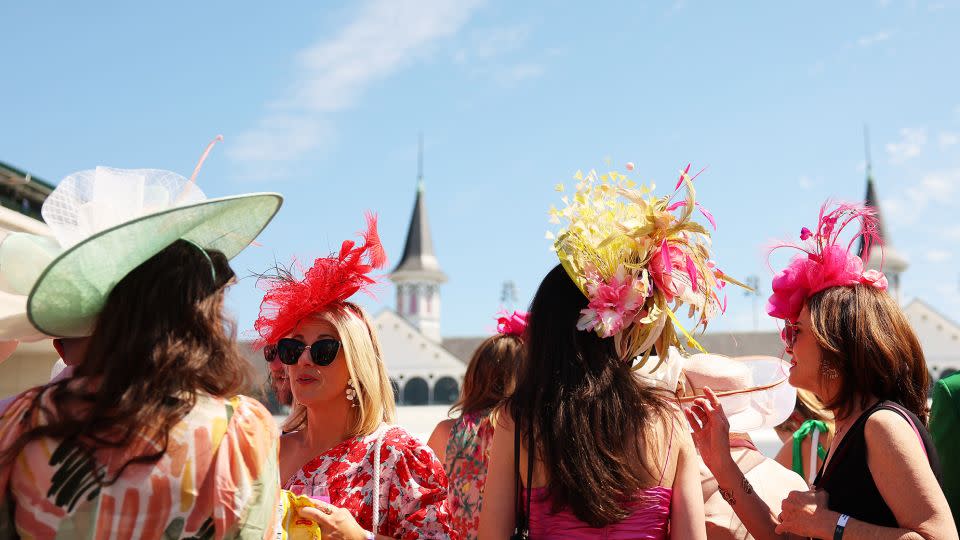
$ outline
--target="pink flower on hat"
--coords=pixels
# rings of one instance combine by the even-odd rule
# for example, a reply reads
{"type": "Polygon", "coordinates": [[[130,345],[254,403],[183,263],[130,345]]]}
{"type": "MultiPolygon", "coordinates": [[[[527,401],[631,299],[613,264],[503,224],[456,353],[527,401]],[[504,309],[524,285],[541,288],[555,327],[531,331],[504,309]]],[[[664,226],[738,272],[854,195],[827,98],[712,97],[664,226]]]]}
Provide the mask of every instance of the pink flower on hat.
{"type": "Polygon", "coordinates": [[[529,314],[524,311],[513,311],[512,315],[504,311],[497,314],[500,315],[497,319],[497,333],[504,335],[510,335],[522,337],[525,332],[528,322],[529,314]]]}
{"type": "Polygon", "coordinates": [[[577,329],[591,331],[596,330],[601,337],[608,337],[616,334],[634,321],[644,304],[650,289],[644,273],[639,278],[628,272],[621,266],[615,275],[605,282],[591,282],[587,284],[587,290],[590,300],[587,308],[581,310],[581,316],[577,324],[577,329]]]}
{"type": "Polygon", "coordinates": [[[773,317],[783,319],[795,320],[801,310],[809,292],[809,283],[807,278],[808,268],[815,264],[806,257],[800,256],[794,258],[790,265],[775,276],[772,283],[772,295],[768,298],[767,309],[768,314],[773,317]]]}
{"type": "Polygon", "coordinates": [[[886,277],[882,272],[872,269],[864,272],[861,279],[861,283],[870,285],[881,290],[886,290],[888,287],[888,282],[886,277]]]}
{"type": "Polygon", "coordinates": [[[689,271],[687,263],[688,256],[679,246],[663,241],[652,257],[649,265],[651,276],[657,289],[664,294],[667,302],[671,302],[674,298],[682,296],[690,287],[692,283],[696,283],[696,270],[689,271]],[[686,276],[690,283],[685,279],[676,276],[686,276]]]}

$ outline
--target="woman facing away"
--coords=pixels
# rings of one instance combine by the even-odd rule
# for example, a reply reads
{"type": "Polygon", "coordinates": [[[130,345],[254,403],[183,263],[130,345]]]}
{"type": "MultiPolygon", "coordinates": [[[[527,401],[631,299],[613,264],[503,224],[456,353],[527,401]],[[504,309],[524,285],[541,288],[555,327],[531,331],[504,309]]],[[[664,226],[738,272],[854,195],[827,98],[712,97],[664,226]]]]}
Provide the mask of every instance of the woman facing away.
{"type": "Polygon", "coordinates": [[[814,394],[804,390],[798,390],[793,414],[782,424],[776,428],[778,435],[784,443],[776,457],[776,461],[804,478],[808,485],[812,485],[818,471],[826,455],[826,449],[830,447],[834,432],[834,422],[832,414],[825,410],[814,394]]]}
{"type": "Polygon", "coordinates": [[[531,305],[528,352],[517,374],[517,386],[497,421],[480,523],[479,538],[506,538],[515,530],[515,469],[519,467],[522,484],[521,505],[530,495],[529,524],[530,538],[665,538],[669,525],[675,538],[705,538],[703,509],[696,456],[686,431],[676,418],[665,394],[636,383],[628,363],[621,360],[611,339],[576,330],[576,322],[587,300],[559,264],[543,280],[531,305]],[[515,438],[521,442],[519,463],[514,462],[515,438]]]}
{"type": "Polygon", "coordinates": [[[527,322],[527,313],[516,311],[498,318],[498,333],[482,342],[472,356],[465,375],[460,398],[450,408],[451,413],[459,411],[459,418],[443,420],[435,428],[428,442],[444,466],[449,485],[447,501],[454,527],[464,540],[476,538],[482,504],[482,495],[486,479],[489,454],[494,431],[493,411],[506,397],[513,387],[513,378],[523,350],[522,338],[527,322]]]}
{"type": "Polygon", "coordinates": [[[939,468],[936,454],[926,429],[928,375],[921,346],[899,307],[886,291],[886,278],[876,270],[863,271],[863,263],[838,236],[846,224],[860,222],[866,257],[877,230],[873,211],[862,206],[843,204],[832,210],[825,204],[815,233],[803,228],[801,253],[775,278],[767,312],[785,321],[784,340],[792,361],[789,379],[794,386],[813,392],[836,417],[836,434],[810,491],[793,491],[782,504],[780,516],[773,515],[729,458],[728,423],[712,392],[686,411],[694,431],[694,440],[732,507],[755,538],[772,538],[778,536],[859,539],[906,538],[957,539],[957,530],[938,480],[939,468]]]}
{"type": "MultiPolygon", "coordinates": [[[[277,430],[271,416],[259,402],[236,394],[248,384],[248,365],[235,346],[234,334],[223,314],[224,290],[235,278],[228,261],[255,238],[281,205],[278,195],[255,195],[206,200],[193,183],[168,171],[100,169],[71,174],[60,183],[44,204],[44,216],[59,240],[53,259],[33,285],[27,305],[30,320],[43,334],[87,338],[71,376],[21,393],[0,418],[0,538],[273,538],[280,495],[277,467],[277,430]],[[125,220],[90,225],[91,208],[109,222],[123,215],[125,220]]],[[[37,268],[7,268],[5,278],[24,269],[17,277],[36,276],[37,268]]],[[[22,237],[0,249],[18,251],[22,237]]],[[[50,246],[49,239],[39,238],[36,245],[50,246]]]]}
{"type": "Polygon", "coordinates": [[[442,466],[429,448],[400,427],[389,425],[395,415],[395,402],[382,359],[377,335],[365,311],[347,299],[375,282],[366,274],[387,263],[376,230],[376,219],[369,216],[363,246],[347,240],[338,255],[316,259],[301,280],[284,271],[264,279],[268,287],[256,325],[264,344],[275,344],[279,361],[285,364],[293,399],[292,411],[284,425],[280,446],[280,476],[285,489],[319,498],[316,508],[301,509],[301,514],[319,524],[323,537],[349,539],[386,538],[455,538],[446,508],[447,486],[442,466]],[[318,487],[326,488],[326,495],[313,490],[318,487]]]}
{"type": "Polygon", "coordinates": [[[719,309],[715,292],[723,275],[710,264],[706,229],[690,219],[696,206],[690,177],[683,173],[673,196],[656,198],[618,172],[600,176],[592,172],[580,181],[571,204],[553,216],[570,222],[557,236],[554,247],[561,262],[544,277],[531,304],[525,354],[516,376],[516,386],[497,419],[480,523],[480,539],[520,537],[528,531],[531,539],[558,538],[705,538],[703,504],[697,458],[688,431],[670,404],[671,394],[640,382],[630,367],[636,357],[642,366],[650,357],[655,343],[660,351],[679,344],[677,333],[687,331],[674,325],[672,310],[685,302],[692,306],[692,317],[700,324],[719,309]],[[684,186],[687,197],[672,202],[684,186]]]}

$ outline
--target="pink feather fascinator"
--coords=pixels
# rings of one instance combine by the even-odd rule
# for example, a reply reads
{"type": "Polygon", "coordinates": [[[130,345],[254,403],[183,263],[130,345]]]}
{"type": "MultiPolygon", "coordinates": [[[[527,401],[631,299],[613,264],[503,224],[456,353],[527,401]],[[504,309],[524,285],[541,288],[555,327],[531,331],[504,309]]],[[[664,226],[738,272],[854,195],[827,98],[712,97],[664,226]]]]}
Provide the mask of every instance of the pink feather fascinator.
{"type": "Polygon", "coordinates": [[[880,241],[878,221],[875,210],[862,204],[834,203],[827,201],[821,208],[816,229],[812,231],[805,227],[801,228],[799,244],[786,243],[775,246],[771,251],[781,248],[792,248],[800,251],[783,270],[776,274],[772,282],[772,295],[768,298],[767,313],[773,317],[790,321],[796,321],[805,303],[812,295],[832,287],[854,286],[860,284],[876,287],[881,290],[887,290],[888,282],[883,273],[877,270],[865,270],[864,260],[869,260],[871,248],[880,241]],[[843,231],[851,225],[859,225],[859,232],[845,244],[841,237],[843,231]],[[862,250],[859,256],[852,249],[857,239],[862,239],[862,250]]]}

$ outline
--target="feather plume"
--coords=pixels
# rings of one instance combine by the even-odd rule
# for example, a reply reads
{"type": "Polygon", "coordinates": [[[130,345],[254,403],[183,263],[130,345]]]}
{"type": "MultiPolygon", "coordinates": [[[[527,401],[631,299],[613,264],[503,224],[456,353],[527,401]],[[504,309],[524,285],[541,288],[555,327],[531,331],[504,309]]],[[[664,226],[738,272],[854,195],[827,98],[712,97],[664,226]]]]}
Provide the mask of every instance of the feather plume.
{"type": "Polygon", "coordinates": [[[259,345],[271,344],[290,332],[300,321],[312,314],[321,313],[332,305],[344,302],[359,291],[373,296],[371,289],[379,281],[368,274],[385,266],[387,259],[377,232],[377,217],[368,213],[366,217],[367,229],[359,234],[363,239],[363,244],[358,246],[353,240],[345,240],[337,254],[315,259],[312,266],[302,273],[303,279],[297,279],[291,269],[298,266],[294,260],[290,270],[277,268],[273,273],[261,275],[258,284],[266,291],[254,326],[260,336],[259,345]]]}

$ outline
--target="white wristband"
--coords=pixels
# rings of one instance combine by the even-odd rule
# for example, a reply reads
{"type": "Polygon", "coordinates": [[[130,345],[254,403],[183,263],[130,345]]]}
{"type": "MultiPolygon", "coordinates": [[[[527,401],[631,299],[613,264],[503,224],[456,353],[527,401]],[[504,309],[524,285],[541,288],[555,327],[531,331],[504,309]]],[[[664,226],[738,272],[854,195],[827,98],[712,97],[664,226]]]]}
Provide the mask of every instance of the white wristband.
{"type": "Polygon", "coordinates": [[[834,533],[833,540],[840,540],[843,535],[845,527],[850,518],[851,517],[845,514],[841,514],[837,522],[834,533]]]}

